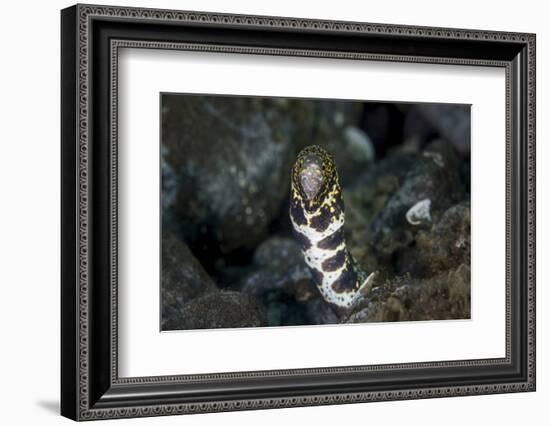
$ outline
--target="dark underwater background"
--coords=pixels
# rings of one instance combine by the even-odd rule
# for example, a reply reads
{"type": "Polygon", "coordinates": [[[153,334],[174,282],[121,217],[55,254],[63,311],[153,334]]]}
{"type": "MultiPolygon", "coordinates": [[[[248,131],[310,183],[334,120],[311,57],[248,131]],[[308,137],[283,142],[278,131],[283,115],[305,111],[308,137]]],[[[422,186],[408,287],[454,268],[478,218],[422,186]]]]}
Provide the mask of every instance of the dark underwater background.
{"type": "Polygon", "coordinates": [[[161,94],[162,249],[161,254],[161,329],[166,330],[456,319],[470,319],[470,105],[341,101],[309,99],[161,94]],[[318,144],[333,155],[338,170],[346,211],[345,230],[347,245],[357,262],[368,272],[379,271],[374,286],[366,299],[359,303],[350,315],[340,316],[321,297],[312,281],[298,245],[294,239],[288,214],[290,169],[297,154],[304,146],[318,144]]]}

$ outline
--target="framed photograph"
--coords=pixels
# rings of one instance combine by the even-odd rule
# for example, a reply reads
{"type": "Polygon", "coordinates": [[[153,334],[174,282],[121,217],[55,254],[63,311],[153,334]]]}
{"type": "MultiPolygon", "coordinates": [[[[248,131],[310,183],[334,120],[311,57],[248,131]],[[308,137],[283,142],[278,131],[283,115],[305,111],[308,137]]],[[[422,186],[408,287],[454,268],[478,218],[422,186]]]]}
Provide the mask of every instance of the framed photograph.
{"type": "Polygon", "coordinates": [[[535,35],[487,31],[84,5],[77,5],[61,11],[62,87],[62,340],[61,413],[74,420],[86,420],[529,391],[535,391],[535,35]]]}

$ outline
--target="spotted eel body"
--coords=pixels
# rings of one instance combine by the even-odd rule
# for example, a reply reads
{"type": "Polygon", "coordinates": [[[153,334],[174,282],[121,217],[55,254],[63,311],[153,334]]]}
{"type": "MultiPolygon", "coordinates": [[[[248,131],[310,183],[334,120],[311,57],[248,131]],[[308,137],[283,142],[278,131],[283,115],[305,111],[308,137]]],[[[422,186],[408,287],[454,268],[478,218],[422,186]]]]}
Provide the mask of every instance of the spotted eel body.
{"type": "Polygon", "coordinates": [[[301,245],[305,261],[321,294],[326,301],[341,308],[350,308],[368,288],[375,274],[371,273],[368,277],[356,264],[346,246],[344,234],[345,211],[336,168],[331,155],[321,147],[313,145],[305,148],[300,152],[292,169],[290,215],[295,235],[301,245]]]}

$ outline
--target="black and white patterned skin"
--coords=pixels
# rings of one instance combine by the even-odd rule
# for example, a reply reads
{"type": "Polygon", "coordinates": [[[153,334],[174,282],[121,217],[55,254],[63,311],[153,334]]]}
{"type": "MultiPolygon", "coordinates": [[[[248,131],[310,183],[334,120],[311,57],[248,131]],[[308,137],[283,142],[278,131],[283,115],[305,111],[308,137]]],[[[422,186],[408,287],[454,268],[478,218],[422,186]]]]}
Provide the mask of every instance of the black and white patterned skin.
{"type": "Polygon", "coordinates": [[[344,234],[345,210],[335,164],[330,154],[321,147],[313,145],[305,148],[300,152],[292,169],[291,186],[290,216],[296,238],[300,242],[304,259],[323,298],[328,302],[341,308],[350,308],[369,286],[374,274],[366,275],[356,264],[346,246],[344,234]]]}

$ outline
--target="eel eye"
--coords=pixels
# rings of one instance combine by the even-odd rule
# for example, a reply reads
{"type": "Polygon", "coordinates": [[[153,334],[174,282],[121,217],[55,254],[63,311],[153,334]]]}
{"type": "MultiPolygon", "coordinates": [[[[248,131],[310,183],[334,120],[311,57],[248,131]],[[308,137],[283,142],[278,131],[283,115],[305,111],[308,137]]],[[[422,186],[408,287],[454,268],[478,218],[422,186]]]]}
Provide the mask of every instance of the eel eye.
{"type": "Polygon", "coordinates": [[[308,200],[312,200],[319,192],[323,184],[322,161],[318,155],[314,154],[308,154],[303,161],[302,167],[299,173],[299,180],[301,188],[306,196],[308,200]]]}

